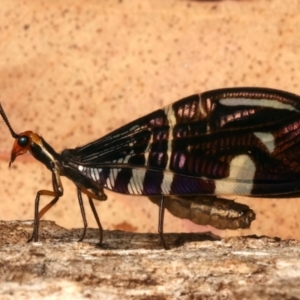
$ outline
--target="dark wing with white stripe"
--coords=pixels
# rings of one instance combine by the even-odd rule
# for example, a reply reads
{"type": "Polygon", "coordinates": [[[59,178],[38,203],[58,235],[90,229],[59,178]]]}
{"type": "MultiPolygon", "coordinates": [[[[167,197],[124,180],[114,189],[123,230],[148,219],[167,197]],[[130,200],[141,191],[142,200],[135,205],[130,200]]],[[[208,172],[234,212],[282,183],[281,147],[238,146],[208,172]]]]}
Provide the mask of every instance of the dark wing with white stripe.
{"type": "Polygon", "coordinates": [[[232,88],[212,91],[182,99],[164,108],[136,120],[85,146],[74,149],[67,149],[69,162],[85,176],[114,191],[127,194],[157,195],[164,194],[224,194],[269,195],[296,193],[300,190],[300,101],[298,96],[281,91],[256,88],[232,88]]]}

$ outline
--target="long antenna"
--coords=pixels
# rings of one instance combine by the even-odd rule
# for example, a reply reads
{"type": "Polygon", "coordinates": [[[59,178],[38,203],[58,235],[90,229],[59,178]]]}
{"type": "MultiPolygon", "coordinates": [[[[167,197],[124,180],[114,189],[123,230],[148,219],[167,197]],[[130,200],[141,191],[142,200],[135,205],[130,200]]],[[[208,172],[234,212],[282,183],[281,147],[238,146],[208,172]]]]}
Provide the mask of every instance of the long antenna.
{"type": "Polygon", "coordinates": [[[19,135],[15,133],[10,124],[2,106],[0,102],[0,113],[3,119],[7,126],[10,131],[13,138],[18,138],[19,136],[19,135]]]}

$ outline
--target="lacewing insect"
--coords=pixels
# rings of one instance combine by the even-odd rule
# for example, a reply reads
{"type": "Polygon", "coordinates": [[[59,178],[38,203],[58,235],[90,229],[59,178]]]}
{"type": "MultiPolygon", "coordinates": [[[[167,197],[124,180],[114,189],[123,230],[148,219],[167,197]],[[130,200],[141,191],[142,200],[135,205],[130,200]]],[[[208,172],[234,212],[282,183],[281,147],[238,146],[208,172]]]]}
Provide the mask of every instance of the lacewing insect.
{"type": "Polygon", "coordinates": [[[90,205],[99,228],[100,244],[102,243],[102,227],[93,200],[107,200],[104,189],[124,194],[147,196],[159,206],[159,219],[158,230],[163,247],[167,249],[163,235],[164,208],[177,217],[189,219],[198,224],[211,225],[217,228],[226,229],[248,228],[256,215],[248,206],[217,197],[222,194],[268,197],[291,197],[300,193],[300,159],[298,154],[300,146],[300,97],[284,91],[262,88],[251,88],[246,87],[214,90],[190,96],[138,119],[89,144],[57,153],[40,135],[31,131],[26,131],[16,135],[1,105],[0,113],[15,140],[9,165],[13,163],[16,157],[29,151],[37,160],[41,162],[51,171],[53,190],[40,190],[36,194],[34,216],[34,229],[29,241],[38,241],[39,219],[64,195],[60,176],[66,176],[75,183],[84,226],[80,242],[84,239],[87,226],[82,194],[87,195],[90,205]],[[52,196],[53,200],[39,211],[40,196],[52,196]]]}

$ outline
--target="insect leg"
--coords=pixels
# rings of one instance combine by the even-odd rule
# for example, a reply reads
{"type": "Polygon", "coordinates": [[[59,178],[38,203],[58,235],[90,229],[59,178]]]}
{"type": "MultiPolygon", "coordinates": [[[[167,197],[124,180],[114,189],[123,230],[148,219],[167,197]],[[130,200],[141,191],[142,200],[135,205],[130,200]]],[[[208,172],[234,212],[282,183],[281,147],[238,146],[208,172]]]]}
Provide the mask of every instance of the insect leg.
{"type": "Polygon", "coordinates": [[[36,243],[38,241],[39,225],[39,221],[48,210],[52,208],[63,194],[63,189],[58,172],[54,169],[52,171],[52,183],[54,191],[44,190],[42,190],[38,191],[36,197],[35,202],[34,217],[34,221],[33,232],[31,236],[28,240],[30,243],[33,239],[36,243]],[[40,196],[43,196],[41,195],[52,196],[54,197],[54,199],[41,209],[39,213],[39,208],[40,196]]]}
{"type": "Polygon", "coordinates": [[[84,207],[83,202],[81,190],[78,187],[77,189],[77,193],[79,204],[80,209],[83,221],[83,231],[81,236],[79,240],[78,240],[79,242],[83,241],[84,238],[86,233],[87,225],[87,221],[84,207]]]}
{"type": "Polygon", "coordinates": [[[42,217],[58,200],[60,196],[57,196],[55,192],[50,191],[46,190],[42,190],[38,191],[36,196],[35,203],[34,221],[34,225],[33,232],[31,236],[28,240],[28,242],[31,242],[33,239],[36,243],[38,241],[39,221],[42,217]],[[41,195],[56,196],[53,200],[49,203],[39,212],[39,207],[40,197],[41,195]]]}
{"type": "Polygon", "coordinates": [[[103,229],[98,215],[92,199],[91,197],[88,197],[90,205],[91,208],[93,213],[99,229],[100,238],[99,239],[99,247],[102,243],[103,233],[103,229]]]}
{"type": "Polygon", "coordinates": [[[164,204],[164,196],[162,195],[160,200],[159,207],[159,214],[158,227],[158,231],[160,238],[161,243],[163,247],[165,250],[169,249],[166,244],[164,238],[163,234],[164,216],[165,207],[164,204]]]}
{"type": "Polygon", "coordinates": [[[102,243],[103,233],[103,229],[97,212],[93,202],[93,198],[96,199],[97,199],[100,197],[95,194],[85,189],[77,187],[77,191],[79,203],[80,208],[83,220],[83,222],[84,226],[82,235],[79,241],[82,241],[84,238],[86,233],[87,225],[86,215],[85,212],[82,197],[82,193],[86,194],[88,196],[89,202],[91,208],[96,221],[99,229],[99,237],[100,235],[99,241],[99,245],[103,244],[102,243]]]}

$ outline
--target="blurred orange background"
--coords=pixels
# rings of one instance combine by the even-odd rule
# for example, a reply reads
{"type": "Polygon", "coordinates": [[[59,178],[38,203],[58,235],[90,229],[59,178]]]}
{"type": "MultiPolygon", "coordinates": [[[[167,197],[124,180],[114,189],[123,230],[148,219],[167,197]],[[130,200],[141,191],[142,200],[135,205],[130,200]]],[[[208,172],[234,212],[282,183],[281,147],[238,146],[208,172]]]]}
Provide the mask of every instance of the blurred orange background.
{"type": "MultiPolygon", "coordinates": [[[[0,100],[16,132],[31,130],[41,134],[57,151],[78,146],[94,140],[130,121],[188,95],[216,88],[240,86],[261,86],[277,88],[300,94],[299,78],[300,62],[300,30],[300,1],[289,1],[288,5],[280,0],[224,1],[155,0],[140,1],[48,0],[1,0],[0,5],[0,100]]],[[[13,140],[5,125],[1,121],[0,150],[0,220],[22,220],[33,219],[34,199],[38,189],[51,189],[51,174],[43,165],[27,155],[18,158],[9,171],[8,164],[13,140]]],[[[283,238],[300,238],[299,221],[300,199],[278,200],[234,197],[250,206],[257,212],[257,218],[250,230],[215,232],[222,235],[249,234],[276,236],[283,238]]],[[[105,202],[97,202],[96,206],[105,229],[116,229],[157,232],[158,209],[147,198],[127,196],[107,192],[109,199],[105,202]]],[[[65,194],[55,206],[45,217],[65,227],[83,227],[74,184],[63,177],[65,194]]],[[[166,214],[165,231],[206,231],[212,228],[197,226],[166,214]]],[[[92,213],[86,204],[89,226],[96,227],[92,213]]],[[[42,197],[41,207],[52,199],[42,197]]]]}

